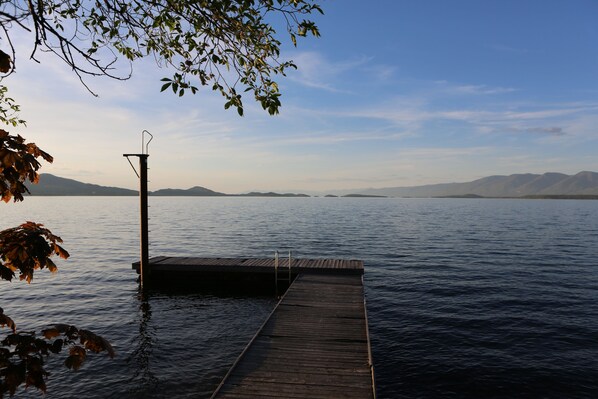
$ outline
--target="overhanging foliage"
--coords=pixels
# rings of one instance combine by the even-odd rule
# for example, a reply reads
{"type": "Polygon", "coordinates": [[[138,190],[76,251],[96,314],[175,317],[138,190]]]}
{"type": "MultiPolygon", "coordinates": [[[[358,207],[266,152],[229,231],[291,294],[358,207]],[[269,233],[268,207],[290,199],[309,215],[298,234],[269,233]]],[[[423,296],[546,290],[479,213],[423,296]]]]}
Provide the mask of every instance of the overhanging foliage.
{"type": "Polygon", "coordinates": [[[0,23],[10,50],[0,54],[0,71],[13,72],[16,55],[12,40],[13,32],[26,31],[31,33],[32,49],[31,56],[34,60],[38,51],[50,51],[63,60],[82,80],[85,75],[108,76],[117,79],[128,79],[132,69],[122,72],[121,61],[131,62],[142,57],[153,57],[161,65],[173,71],[172,76],[163,78],[162,91],[169,89],[181,97],[188,91],[196,93],[199,86],[209,86],[226,97],[225,108],[235,107],[242,116],[243,104],[237,85],[241,85],[244,91],[252,92],[255,99],[271,114],[277,113],[280,106],[280,93],[274,75],[284,74],[286,69],[296,67],[291,60],[280,60],[281,42],[272,24],[276,21],[283,25],[295,45],[298,37],[309,35],[320,36],[315,22],[304,18],[313,13],[322,13],[321,7],[311,0],[163,0],[150,1],[132,0],[87,0],[23,1],[13,0],[0,3],[0,23]]]}

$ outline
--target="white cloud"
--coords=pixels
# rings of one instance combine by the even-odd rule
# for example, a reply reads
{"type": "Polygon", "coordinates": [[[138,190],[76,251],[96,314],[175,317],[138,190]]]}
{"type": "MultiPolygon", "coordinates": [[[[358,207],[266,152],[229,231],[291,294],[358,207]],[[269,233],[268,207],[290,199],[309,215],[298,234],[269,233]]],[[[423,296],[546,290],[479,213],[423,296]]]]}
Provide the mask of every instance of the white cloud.
{"type": "Polygon", "coordinates": [[[415,131],[421,128],[425,123],[442,120],[459,121],[467,124],[481,132],[489,133],[499,131],[519,132],[557,136],[566,135],[569,131],[563,126],[573,124],[577,120],[585,120],[598,109],[594,104],[583,105],[579,104],[572,107],[555,108],[550,104],[537,104],[532,107],[536,110],[526,110],[514,111],[510,109],[508,105],[502,106],[493,103],[491,110],[465,108],[448,110],[434,105],[433,101],[426,101],[417,96],[413,101],[403,98],[380,107],[345,111],[341,114],[347,117],[366,118],[383,120],[391,124],[404,127],[408,126],[415,131]]]}
{"type": "Polygon", "coordinates": [[[365,130],[360,131],[348,132],[339,133],[332,131],[325,131],[316,133],[310,132],[305,132],[298,135],[290,136],[286,135],[268,139],[260,140],[260,145],[315,145],[313,144],[326,145],[353,142],[371,142],[380,141],[399,140],[411,135],[411,133],[393,132],[386,133],[378,132],[372,132],[365,130]]]}
{"type": "Polygon", "coordinates": [[[486,153],[490,153],[493,149],[490,147],[474,147],[454,148],[432,147],[424,147],[420,148],[416,148],[401,150],[400,153],[401,157],[407,157],[419,159],[442,159],[457,158],[471,156],[477,156],[486,153]]]}
{"type": "Polygon", "coordinates": [[[478,94],[483,95],[498,94],[510,93],[518,90],[514,88],[494,87],[489,87],[485,85],[465,85],[463,86],[458,86],[454,88],[454,91],[458,93],[471,94],[478,94]]]}
{"type": "MultiPolygon", "coordinates": [[[[288,74],[289,79],[308,87],[319,89],[335,93],[349,93],[349,90],[338,88],[336,84],[344,74],[360,69],[368,71],[370,78],[377,79],[387,79],[392,75],[394,68],[387,65],[377,65],[372,63],[373,58],[364,56],[341,61],[331,61],[320,53],[314,52],[299,52],[290,56],[298,67],[298,70],[288,74]]],[[[342,86],[346,86],[346,81],[344,81],[342,86]]]]}
{"type": "Polygon", "coordinates": [[[501,119],[513,120],[517,120],[546,119],[559,117],[589,111],[596,110],[596,107],[576,107],[570,108],[552,109],[548,106],[547,109],[536,111],[504,112],[501,116],[501,119]]]}
{"type": "Polygon", "coordinates": [[[533,127],[525,129],[525,132],[530,133],[542,135],[557,136],[562,136],[566,134],[562,127],[533,127]]]}
{"type": "Polygon", "coordinates": [[[518,89],[510,87],[492,86],[484,84],[457,84],[449,82],[445,80],[433,81],[435,93],[430,93],[433,95],[446,95],[450,96],[463,95],[491,95],[512,93],[518,91],[518,89]]]}
{"type": "Polygon", "coordinates": [[[395,76],[398,68],[396,66],[388,65],[370,65],[372,66],[367,66],[363,68],[366,72],[373,80],[386,83],[395,76]]]}

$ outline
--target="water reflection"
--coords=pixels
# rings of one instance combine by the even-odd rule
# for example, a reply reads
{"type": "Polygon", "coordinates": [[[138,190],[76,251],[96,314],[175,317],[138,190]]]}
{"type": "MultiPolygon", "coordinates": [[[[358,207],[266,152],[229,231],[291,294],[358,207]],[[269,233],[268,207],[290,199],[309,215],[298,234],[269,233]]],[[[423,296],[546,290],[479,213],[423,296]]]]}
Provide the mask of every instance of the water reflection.
{"type": "Polygon", "coordinates": [[[152,312],[148,293],[140,287],[137,293],[137,299],[139,303],[138,319],[139,325],[139,333],[134,340],[136,346],[127,359],[127,363],[132,364],[134,373],[132,380],[136,382],[136,387],[132,387],[129,393],[132,397],[147,398],[149,394],[157,388],[159,381],[152,370],[151,363],[154,344],[156,340],[156,334],[155,327],[151,324],[152,312]]]}

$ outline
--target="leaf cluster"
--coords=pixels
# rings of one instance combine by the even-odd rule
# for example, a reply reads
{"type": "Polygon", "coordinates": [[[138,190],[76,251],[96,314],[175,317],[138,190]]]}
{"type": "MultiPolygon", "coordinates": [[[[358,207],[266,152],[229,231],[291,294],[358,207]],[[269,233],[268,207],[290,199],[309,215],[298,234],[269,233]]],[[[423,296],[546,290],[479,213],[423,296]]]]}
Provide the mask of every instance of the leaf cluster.
{"type": "MultiPolygon", "coordinates": [[[[64,364],[70,369],[78,370],[85,360],[88,351],[96,353],[106,351],[111,358],[115,355],[113,348],[105,339],[89,331],[65,324],[58,324],[42,331],[41,337],[31,332],[17,332],[15,323],[0,307],[0,327],[7,327],[13,332],[0,342],[0,399],[8,392],[12,397],[20,385],[32,386],[46,393],[46,379],[49,374],[44,365],[45,357],[68,349],[69,354],[64,364]]],[[[27,222],[19,226],[0,231],[0,279],[11,281],[19,270],[21,280],[31,281],[35,270],[46,268],[52,272],[56,271],[57,267],[50,257],[56,255],[65,259],[69,257],[68,252],[61,246],[62,240],[41,224],[27,222]]],[[[24,200],[23,194],[29,192],[24,182],[38,183],[39,177],[37,172],[40,167],[39,158],[52,163],[53,157],[32,143],[28,143],[19,135],[11,135],[6,131],[0,128],[0,197],[4,202],[24,200]]],[[[36,12],[42,12],[46,4],[41,0],[37,2],[0,1],[0,30],[8,41],[12,50],[12,57],[0,49],[0,74],[10,74],[14,69],[14,50],[8,30],[14,25],[30,31],[25,22],[33,17],[36,34],[34,51],[48,39],[40,25],[44,25],[36,12]]],[[[13,126],[24,125],[25,121],[18,118],[19,106],[7,94],[7,88],[0,84],[0,121],[13,126]]],[[[81,6],[81,1],[61,1],[53,4],[81,6]]],[[[53,17],[54,27],[60,31],[64,31],[59,18],[53,17]]],[[[67,44],[62,55],[68,64],[70,48],[67,44]]],[[[51,28],[50,36],[58,34],[51,28]]]]}
{"type": "MultiPolygon", "coordinates": [[[[46,379],[49,374],[44,365],[44,359],[51,354],[56,354],[67,348],[69,353],[64,362],[69,369],[78,370],[85,360],[89,351],[96,353],[106,351],[111,358],[116,354],[108,341],[93,332],[66,324],[58,324],[42,331],[41,337],[31,332],[17,332],[15,323],[0,307],[0,327],[6,326],[13,332],[0,342],[0,399],[8,392],[12,397],[20,385],[32,386],[46,393],[46,379]]],[[[57,267],[50,257],[56,255],[66,260],[70,254],[60,245],[63,240],[39,223],[27,222],[15,227],[0,231],[0,279],[11,281],[15,276],[15,272],[19,271],[20,280],[31,282],[35,270],[46,268],[52,272],[56,271],[57,267]]],[[[39,178],[37,171],[41,165],[36,159],[40,157],[51,163],[52,157],[32,143],[28,143],[20,136],[12,136],[0,128],[0,196],[6,203],[13,197],[15,202],[23,200],[23,193],[28,191],[24,183],[27,179],[35,184],[39,178]]]]}
{"type": "MultiPolygon", "coordinates": [[[[0,85],[0,120],[8,125],[15,127],[19,125],[24,125],[26,124],[24,120],[18,118],[18,113],[20,110],[20,106],[16,104],[13,98],[7,96],[8,87],[0,85]]],[[[2,65],[3,61],[3,55],[6,56],[1,50],[0,52],[0,72],[3,72],[2,65]]],[[[6,65],[3,67],[7,67],[6,65]]]]}
{"type": "Polygon", "coordinates": [[[23,193],[30,192],[24,184],[27,179],[33,183],[38,183],[39,177],[37,172],[41,165],[37,158],[41,158],[51,163],[54,157],[42,150],[34,143],[26,143],[24,138],[19,135],[11,135],[6,131],[0,128],[0,198],[5,202],[9,202],[13,197],[15,202],[23,200],[23,193]]]}
{"type": "MultiPolygon", "coordinates": [[[[95,334],[90,331],[66,324],[56,324],[42,331],[40,336],[32,332],[17,332],[13,322],[13,333],[8,335],[4,340],[0,341],[0,399],[7,393],[13,396],[18,387],[25,383],[25,388],[32,386],[46,393],[46,378],[49,374],[44,365],[45,358],[52,354],[57,354],[66,349],[69,353],[64,362],[65,366],[71,369],[78,370],[86,359],[88,351],[96,353],[106,352],[110,358],[115,357],[115,352],[110,343],[100,336],[95,334]]],[[[0,324],[1,326],[3,313],[0,307],[0,324]]]]}
{"type": "Polygon", "coordinates": [[[51,272],[55,272],[57,268],[55,264],[50,258],[53,254],[65,259],[69,258],[69,253],[58,244],[63,242],[60,237],[56,236],[49,230],[44,228],[42,224],[31,222],[27,222],[15,227],[0,231],[0,279],[11,281],[14,277],[17,270],[20,272],[20,280],[25,280],[31,282],[35,270],[46,268],[51,272]]]}
{"type": "MultiPolygon", "coordinates": [[[[52,272],[56,271],[56,264],[49,258],[54,254],[66,259],[69,255],[67,251],[60,246],[62,239],[40,224],[27,222],[15,227],[0,231],[0,279],[11,281],[18,269],[20,273],[20,279],[31,283],[34,270],[46,268],[52,272]]],[[[51,163],[53,158],[33,143],[26,143],[24,137],[11,135],[6,131],[0,128],[0,198],[5,202],[9,202],[12,198],[15,202],[23,200],[23,194],[29,192],[24,183],[28,180],[35,184],[39,179],[38,169],[42,166],[37,159],[41,158],[51,163]]]]}
{"type": "Polygon", "coordinates": [[[180,97],[189,91],[195,95],[199,86],[207,86],[223,95],[226,99],[225,108],[235,107],[242,116],[243,104],[237,85],[241,85],[271,114],[277,113],[280,106],[280,93],[274,77],[295,66],[292,61],[279,59],[281,43],[274,28],[274,21],[281,20],[294,46],[298,38],[310,35],[319,36],[319,30],[315,23],[305,17],[315,13],[322,13],[321,7],[312,0],[71,0],[39,0],[35,2],[13,0],[0,3],[0,22],[13,55],[0,58],[0,70],[13,70],[15,55],[11,40],[12,28],[17,27],[34,33],[32,56],[34,60],[38,49],[52,52],[62,59],[81,79],[86,75],[107,76],[118,79],[127,79],[131,73],[131,62],[147,56],[155,58],[158,64],[174,71],[172,76],[163,79],[162,91],[170,89],[180,97]],[[122,61],[129,62],[129,74],[117,75],[118,67],[122,61]]]}

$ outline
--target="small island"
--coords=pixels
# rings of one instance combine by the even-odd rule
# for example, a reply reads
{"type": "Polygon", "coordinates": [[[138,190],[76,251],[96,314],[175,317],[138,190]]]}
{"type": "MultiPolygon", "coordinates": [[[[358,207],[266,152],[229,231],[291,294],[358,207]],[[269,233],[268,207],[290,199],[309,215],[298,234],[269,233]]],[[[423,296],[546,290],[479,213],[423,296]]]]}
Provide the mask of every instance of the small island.
{"type": "Polygon", "coordinates": [[[348,198],[387,198],[387,196],[380,195],[364,194],[346,194],[348,195],[344,195],[341,197],[348,198]]]}

